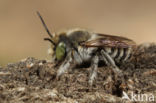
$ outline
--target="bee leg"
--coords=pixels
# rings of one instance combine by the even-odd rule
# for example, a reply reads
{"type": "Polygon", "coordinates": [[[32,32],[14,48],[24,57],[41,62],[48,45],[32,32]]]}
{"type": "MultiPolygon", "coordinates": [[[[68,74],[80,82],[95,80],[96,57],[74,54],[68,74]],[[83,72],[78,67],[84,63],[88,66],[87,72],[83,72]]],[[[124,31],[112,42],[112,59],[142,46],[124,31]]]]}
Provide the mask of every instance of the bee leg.
{"type": "Polygon", "coordinates": [[[94,80],[95,79],[97,75],[97,71],[99,59],[100,58],[96,55],[97,56],[94,56],[92,60],[91,71],[89,80],[89,84],[92,85],[94,80]]]}
{"type": "Polygon", "coordinates": [[[77,64],[81,64],[83,61],[80,55],[77,51],[73,50],[72,54],[74,59],[76,63],[77,64]]]}
{"type": "Polygon", "coordinates": [[[103,50],[101,50],[101,54],[102,54],[104,60],[108,66],[112,66],[114,68],[112,68],[115,73],[121,75],[121,71],[116,65],[114,61],[108,53],[103,50]]]}
{"type": "Polygon", "coordinates": [[[72,66],[70,65],[74,63],[73,62],[72,53],[70,53],[72,52],[68,53],[67,57],[63,63],[62,63],[57,72],[57,78],[58,78],[66,71],[72,66]]]}

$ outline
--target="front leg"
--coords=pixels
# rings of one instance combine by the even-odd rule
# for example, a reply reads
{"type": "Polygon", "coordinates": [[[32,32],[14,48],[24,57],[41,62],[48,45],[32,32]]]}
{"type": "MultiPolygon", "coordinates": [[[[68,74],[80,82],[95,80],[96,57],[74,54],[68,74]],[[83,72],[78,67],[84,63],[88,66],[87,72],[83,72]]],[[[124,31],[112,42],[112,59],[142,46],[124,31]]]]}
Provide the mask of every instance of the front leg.
{"type": "Polygon", "coordinates": [[[69,69],[74,62],[72,56],[72,52],[69,52],[67,55],[67,56],[64,61],[59,68],[57,72],[57,78],[59,78],[63,73],[69,69]]]}

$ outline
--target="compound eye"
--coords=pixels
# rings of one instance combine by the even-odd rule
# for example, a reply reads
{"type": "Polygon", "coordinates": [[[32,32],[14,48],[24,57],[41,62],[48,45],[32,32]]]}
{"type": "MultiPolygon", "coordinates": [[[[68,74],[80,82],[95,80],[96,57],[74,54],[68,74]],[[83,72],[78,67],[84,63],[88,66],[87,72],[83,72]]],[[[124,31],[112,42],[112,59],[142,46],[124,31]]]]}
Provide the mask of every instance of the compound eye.
{"type": "Polygon", "coordinates": [[[56,50],[56,59],[59,61],[63,59],[65,55],[65,44],[62,42],[61,42],[57,45],[56,50]]]}

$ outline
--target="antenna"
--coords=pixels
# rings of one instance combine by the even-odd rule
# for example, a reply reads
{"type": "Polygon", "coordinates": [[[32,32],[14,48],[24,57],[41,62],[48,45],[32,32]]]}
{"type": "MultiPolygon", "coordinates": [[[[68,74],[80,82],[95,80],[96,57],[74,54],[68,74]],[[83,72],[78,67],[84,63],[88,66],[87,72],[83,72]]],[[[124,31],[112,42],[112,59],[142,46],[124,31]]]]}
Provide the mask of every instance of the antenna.
{"type": "Polygon", "coordinates": [[[38,15],[44,27],[48,34],[51,38],[53,37],[49,30],[48,29],[48,28],[45,23],[42,17],[38,11],[37,10],[37,15],[38,15]]]}
{"type": "Polygon", "coordinates": [[[57,45],[49,38],[45,38],[43,39],[50,42],[55,46],[57,45]]]}

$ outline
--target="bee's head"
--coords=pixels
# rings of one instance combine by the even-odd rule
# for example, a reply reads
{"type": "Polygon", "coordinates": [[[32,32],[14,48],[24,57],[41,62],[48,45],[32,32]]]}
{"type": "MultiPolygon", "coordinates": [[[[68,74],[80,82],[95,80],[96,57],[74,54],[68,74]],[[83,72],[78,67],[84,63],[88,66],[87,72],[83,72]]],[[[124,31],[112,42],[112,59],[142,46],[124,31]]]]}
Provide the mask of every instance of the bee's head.
{"type": "Polygon", "coordinates": [[[65,42],[61,41],[61,39],[57,37],[54,36],[53,38],[44,38],[44,40],[49,41],[51,44],[51,49],[50,47],[49,51],[50,49],[49,54],[53,56],[51,57],[54,57],[57,62],[58,60],[58,62],[63,60],[66,54],[66,46],[65,42]],[[56,40],[57,39],[59,40],[56,40]]]}
{"type": "Polygon", "coordinates": [[[64,42],[62,42],[58,43],[58,45],[56,47],[55,52],[56,60],[58,61],[62,61],[64,58],[66,54],[66,46],[64,42]]]}

